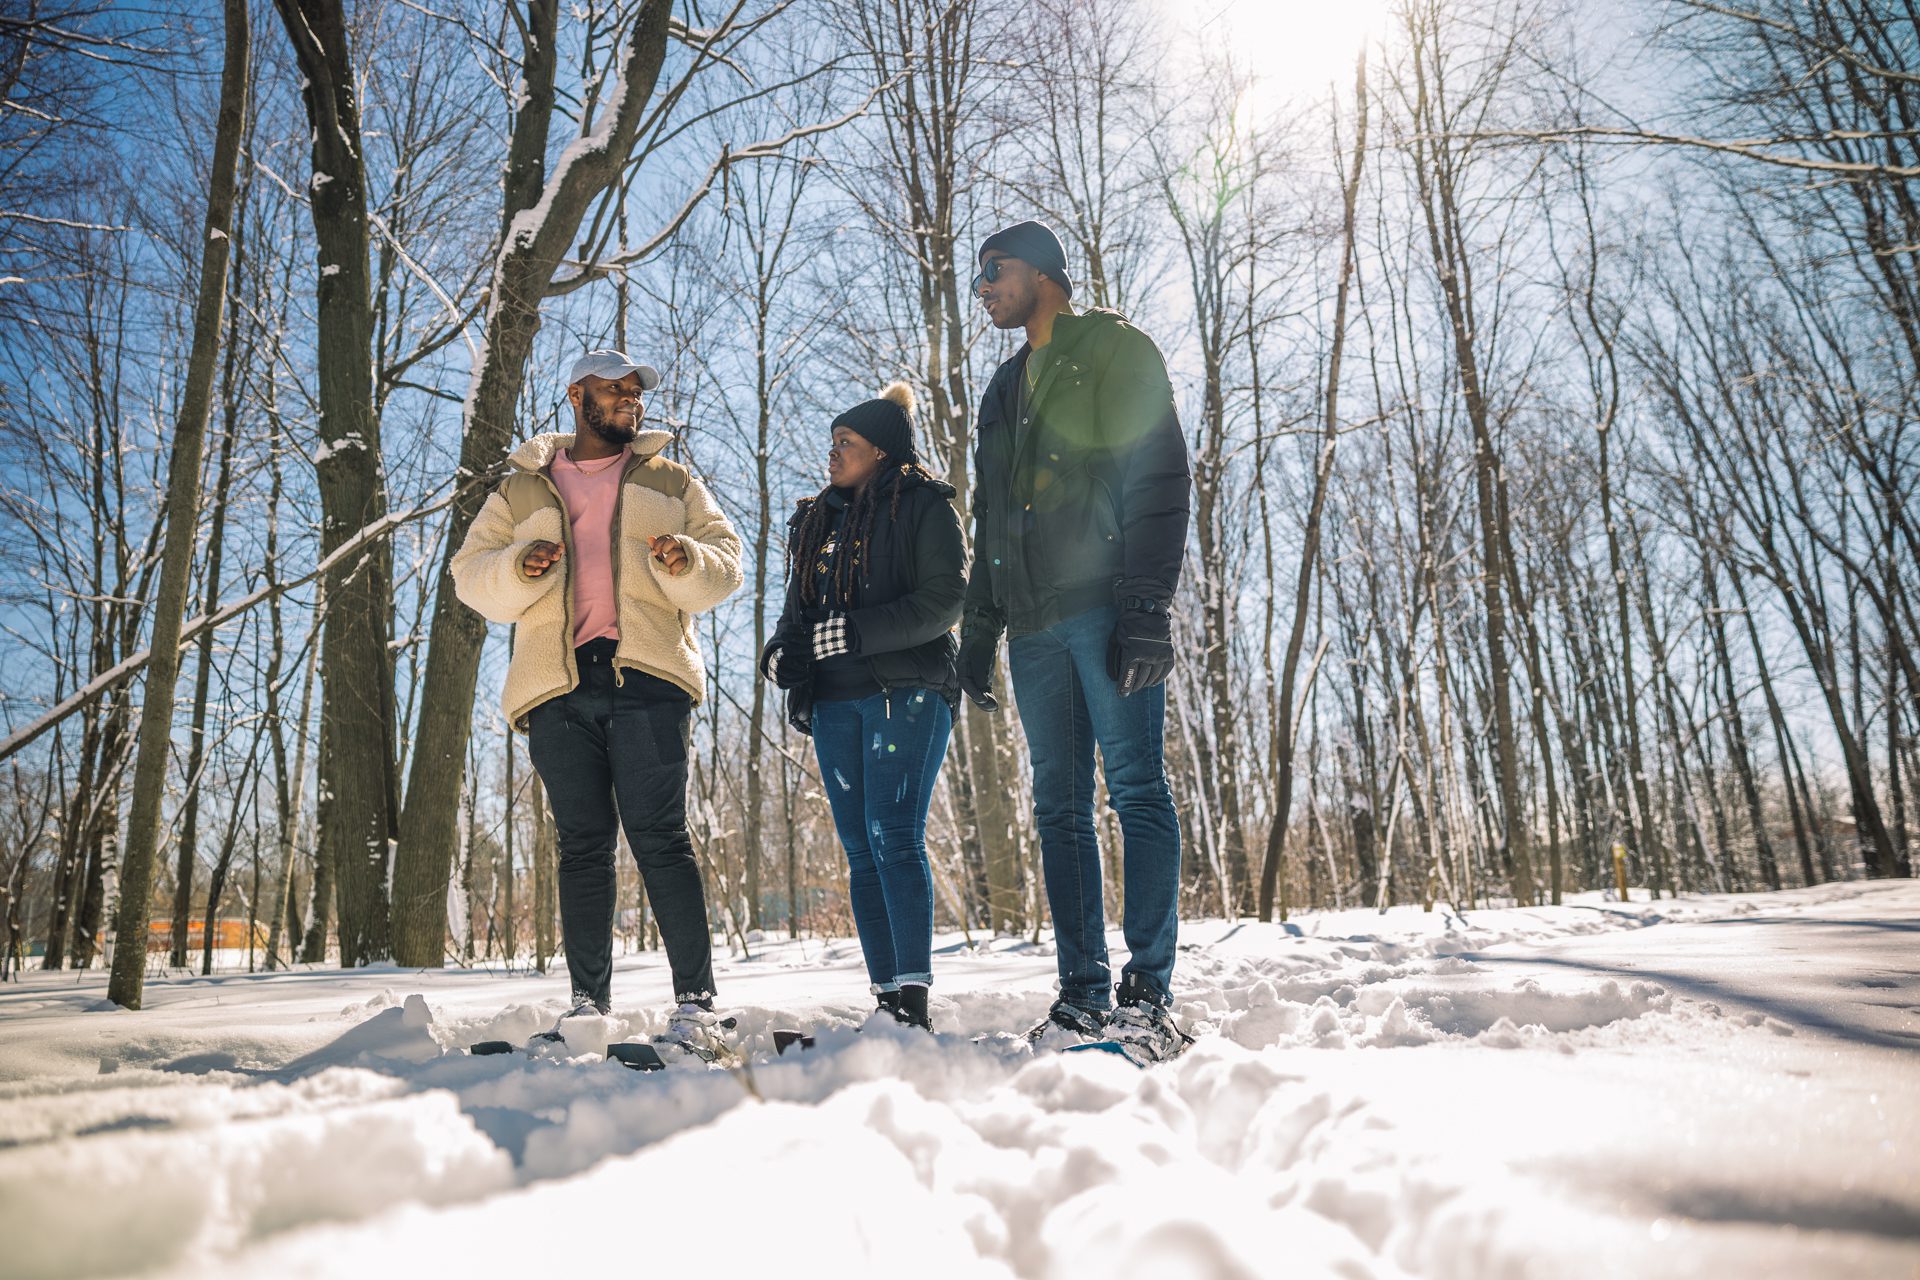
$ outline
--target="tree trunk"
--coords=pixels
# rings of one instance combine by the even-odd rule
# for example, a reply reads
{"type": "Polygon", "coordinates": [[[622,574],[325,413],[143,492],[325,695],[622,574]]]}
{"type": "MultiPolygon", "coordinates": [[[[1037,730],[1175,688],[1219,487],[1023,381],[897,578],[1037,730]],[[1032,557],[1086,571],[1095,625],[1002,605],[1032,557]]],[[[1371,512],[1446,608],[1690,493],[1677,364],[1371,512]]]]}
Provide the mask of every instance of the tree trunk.
{"type": "Polygon", "coordinates": [[[535,770],[530,775],[530,798],[534,821],[533,876],[535,948],[535,968],[544,975],[554,954],[555,919],[557,914],[556,850],[556,834],[552,818],[548,812],[544,788],[535,770]]]}
{"type": "MultiPolygon", "coordinates": [[[[341,0],[275,0],[303,79],[302,95],[310,128],[312,167],[309,204],[318,247],[317,350],[320,449],[315,466],[322,509],[321,555],[327,555],[386,513],[385,475],[372,383],[373,334],[366,179],[355,71],[341,0]]],[[[381,540],[328,575],[321,658],[323,731],[319,761],[319,842],[334,867],[341,965],[351,968],[389,958],[388,855],[394,829],[393,763],[395,749],[391,657],[391,552],[381,540]]]]}
{"type": "MultiPolygon", "coordinates": [[[[199,811],[206,762],[205,733],[213,654],[214,631],[210,628],[202,631],[196,643],[196,672],[190,724],[186,784],[176,854],[176,878],[172,922],[171,967],[184,968],[187,963],[187,943],[197,849],[199,811]]],[[[227,507],[231,483],[234,419],[230,395],[228,413],[221,439],[207,538],[207,553],[202,612],[210,615],[218,605],[227,507]]],[[[231,390],[236,342],[227,342],[226,381],[231,390]]],[[[236,235],[233,239],[237,256],[239,241],[236,235]]]]}
{"type": "Polygon", "coordinates": [[[517,944],[514,914],[515,898],[514,818],[517,783],[515,764],[514,730],[508,725],[505,734],[505,794],[503,828],[503,948],[509,969],[517,956],[517,944]]]}
{"type": "MultiPolygon", "coordinates": [[[[1728,752],[1734,764],[1752,830],[1757,861],[1762,878],[1768,889],[1779,890],[1782,886],[1777,858],[1766,825],[1763,807],[1756,780],[1752,752],[1749,745],[1726,631],[1725,614],[1720,605],[1717,564],[1705,553],[1705,543],[1702,539],[1702,577],[1707,591],[1708,623],[1722,690],[1724,731],[1728,752]]],[[[1701,536],[1696,526],[1696,539],[1701,536]]]]}
{"type": "Polygon", "coordinates": [[[1338,274],[1322,427],[1323,440],[1316,465],[1314,487],[1306,516],[1301,561],[1295,587],[1294,611],[1280,674],[1280,692],[1275,708],[1273,778],[1273,815],[1261,872],[1257,912],[1261,920],[1272,920],[1277,889],[1283,870],[1286,838],[1293,793],[1295,687],[1309,609],[1325,501],[1331,479],[1338,437],[1338,398],[1352,270],[1355,264],[1357,195],[1366,153],[1368,110],[1365,50],[1356,61],[1356,132],[1352,156],[1343,189],[1342,258],[1338,274]]]}
{"type": "Polygon", "coordinates": [[[411,967],[438,967],[444,963],[446,930],[445,896],[456,849],[463,747],[470,734],[477,671],[486,633],[484,620],[457,601],[449,566],[487,494],[475,481],[494,472],[508,448],[529,355],[540,324],[540,306],[590,207],[623,173],[666,55],[671,0],[644,0],[622,52],[624,98],[600,106],[613,117],[593,133],[597,143],[573,150],[548,182],[544,175],[549,131],[555,108],[558,0],[534,0],[528,5],[520,83],[525,96],[515,120],[505,182],[500,251],[491,281],[482,362],[473,372],[457,476],[462,486],[451,508],[436,592],[422,697],[395,866],[396,960],[411,967]]]}
{"type": "Polygon", "coordinates": [[[192,343],[169,467],[166,532],[160,579],[153,602],[153,641],[135,765],[134,793],[120,878],[115,951],[107,998],[128,1009],[141,1008],[154,851],[158,840],[179,660],[178,641],[187,596],[199,503],[199,470],[222,325],[235,178],[245,115],[250,31],[246,0],[224,0],[225,50],[192,343]]]}
{"type": "Polygon", "coordinates": [[[1729,561],[1728,568],[1757,668],[1758,682],[1768,709],[1770,722],[1774,731],[1780,772],[1795,836],[1803,883],[1808,886],[1821,882],[1815,873],[1810,836],[1811,808],[1804,809],[1796,791],[1790,740],[1783,711],[1778,701],[1750,602],[1739,570],[1729,561]]]}
{"type": "MultiPolygon", "coordinates": [[[[303,963],[318,964],[325,961],[329,935],[332,930],[332,910],[336,877],[333,848],[327,841],[316,839],[314,843],[314,869],[310,887],[307,926],[302,942],[300,958],[303,963]]],[[[323,713],[318,726],[317,757],[325,758],[330,729],[323,713]]],[[[316,651],[320,648],[320,641],[315,639],[316,651]]],[[[324,593],[324,580],[320,588],[324,593]]]]}
{"type": "Polygon", "coordinates": [[[213,972],[213,957],[218,929],[218,911],[230,872],[241,824],[252,804],[253,792],[249,783],[258,778],[256,770],[260,743],[256,736],[233,796],[233,806],[217,857],[210,872],[204,924],[201,975],[206,976],[213,972]]]}
{"type": "MultiPolygon", "coordinates": [[[[269,606],[273,657],[267,680],[267,708],[271,731],[279,854],[271,895],[265,965],[270,970],[281,967],[280,948],[285,929],[291,952],[299,931],[292,923],[294,867],[303,802],[313,692],[317,672],[319,645],[310,639],[295,732],[296,745],[291,762],[287,758],[285,728],[279,704],[278,673],[284,649],[284,634],[278,597],[269,606]]],[[[278,451],[272,454],[267,538],[266,575],[271,581],[276,573],[279,512],[284,483],[278,451]]]]}
{"type": "Polygon", "coordinates": [[[1446,149],[1450,122],[1441,72],[1443,64],[1426,42],[1438,35],[1431,28],[1413,43],[1412,56],[1418,90],[1415,127],[1428,137],[1415,145],[1415,170],[1431,255],[1444,299],[1452,338],[1455,371],[1473,436],[1475,481],[1481,537],[1481,582],[1492,715],[1492,744],[1496,777],[1498,841],[1508,868],[1511,891],[1518,905],[1532,905],[1534,896],[1527,827],[1520,806],[1518,775],[1519,747],[1511,701],[1512,674],[1508,652],[1503,548],[1508,538],[1496,491],[1503,462],[1493,440],[1493,423],[1482,380],[1474,314],[1475,304],[1465,231],[1454,186],[1458,156],[1446,149]]]}

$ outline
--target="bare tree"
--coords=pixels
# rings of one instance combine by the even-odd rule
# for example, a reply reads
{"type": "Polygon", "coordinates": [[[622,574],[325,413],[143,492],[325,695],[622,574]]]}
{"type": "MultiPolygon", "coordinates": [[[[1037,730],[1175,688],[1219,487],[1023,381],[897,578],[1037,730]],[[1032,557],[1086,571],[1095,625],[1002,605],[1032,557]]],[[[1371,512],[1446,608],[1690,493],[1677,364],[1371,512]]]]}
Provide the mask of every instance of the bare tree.
{"type": "MultiPolygon", "coordinates": [[[[275,0],[302,76],[313,163],[308,199],[317,243],[319,453],[315,470],[323,509],[321,551],[324,556],[387,514],[386,481],[372,378],[373,311],[370,282],[367,168],[361,131],[357,73],[342,0],[275,0]]],[[[328,583],[321,670],[323,689],[319,768],[319,835],[336,878],[341,965],[358,966],[390,955],[387,862],[396,823],[392,673],[388,647],[391,613],[391,563],[386,543],[375,543],[335,569],[328,583]]]]}
{"type": "MultiPolygon", "coordinates": [[[[490,281],[483,336],[470,377],[457,476],[490,476],[506,452],[544,299],[569,292],[647,258],[680,226],[728,163],[777,152],[787,141],[828,125],[801,127],[777,139],[726,149],[666,228],[642,245],[612,254],[606,248],[641,161],[680,127],[674,112],[698,76],[727,61],[731,49],[758,25],[742,19],[744,0],[729,5],[720,22],[705,32],[679,31],[692,50],[690,66],[655,95],[674,28],[671,0],[647,0],[612,34],[613,62],[587,75],[578,135],[548,174],[547,147],[561,108],[557,92],[559,0],[537,0],[522,23],[513,133],[507,161],[499,246],[490,281]]],[[[450,767],[470,729],[473,694],[486,624],[455,598],[447,569],[486,493],[477,486],[460,490],[449,522],[435,602],[416,740],[394,878],[401,932],[396,955],[404,963],[435,966],[442,962],[445,926],[443,900],[451,860],[458,771],[450,767]]]]}
{"type": "Polygon", "coordinates": [[[1491,704],[1499,844],[1515,900],[1525,906],[1534,901],[1534,880],[1519,785],[1519,746],[1512,707],[1505,564],[1506,529],[1499,499],[1501,457],[1494,435],[1497,423],[1484,381],[1489,328],[1474,287],[1475,246],[1464,202],[1475,153],[1458,122],[1484,110],[1513,54],[1513,36],[1495,35],[1495,45],[1477,68],[1478,78],[1464,89],[1451,79],[1456,62],[1448,42],[1448,22],[1437,3],[1416,3],[1402,12],[1408,65],[1393,85],[1406,114],[1406,146],[1452,339],[1454,370],[1473,435],[1482,560],[1480,579],[1491,704]]]}
{"type": "Polygon", "coordinates": [[[1306,514],[1292,619],[1277,679],[1278,691],[1273,710],[1273,798],[1269,834],[1260,876],[1257,912],[1260,919],[1273,919],[1277,886],[1283,869],[1294,782],[1295,749],[1294,702],[1300,657],[1303,651],[1325,503],[1334,468],[1339,432],[1339,394],[1348,325],[1350,290],[1358,252],[1356,210],[1368,144],[1368,100],[1365,50],[1356,60],[1354,141],[1343,177],[1341,241],[1327,363],[1321,444],[1306,514]]]}
{"type": "MultiPolygon", "coordinates": [[[[984,0],[864,0],[842,7],[837,21],[882,90],[869,155],[846,156],[839,165],[842,181],[889,252],[899,253],[909,269],[895,279],[908,300],[897,330],[882,330],[885,339],[918,359],[933,456],[944,461],[945,477],[958,491],[962,527],[970,529],[969,330],[963,315],[961,268],[971,258],[963,243],[967,202],[980,190],[978,157],[997,132],[985,109],[990,57],[980,50],[997,44],[1004,22],[984,0]]],[[[960,843],[974,858],[983,915],[995,931],[1018,932],[1027,920],[1023,847],[1011,781],[1020,772],[1005,723],[968,704],[957,725],[964,767],[950,772],[967,823],[960,843]]]]}
{"type": "Polygon", "coordinates": [[[199,469],[222,327],[236,171],[244,128],[250,28],[246,0],[225,0],[225,54],[211,182],[208,195],[193,343],[185,394],[175,428],[168,489],[168,528],[154,610],[155,657],[150,665],[142,713],[133,802],[120,877],[120,901],[115,930],[121,942],[114,955],[108,998],[127,1009],[141,1008],[151,877],[169,751],[180,633],[198,524],[199,469]]]}

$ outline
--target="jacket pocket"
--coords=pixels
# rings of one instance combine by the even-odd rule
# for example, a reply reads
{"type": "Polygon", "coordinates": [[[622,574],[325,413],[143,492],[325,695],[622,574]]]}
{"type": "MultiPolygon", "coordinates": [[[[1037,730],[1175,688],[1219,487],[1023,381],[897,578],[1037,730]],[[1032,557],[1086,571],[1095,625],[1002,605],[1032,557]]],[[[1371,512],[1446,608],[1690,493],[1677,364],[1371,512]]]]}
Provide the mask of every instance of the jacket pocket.
{"type": "MultiPolygon", "coordinates": [[[[1109,486],[1086,460],[1050,476],[1046,485],[1037,484],[1031,511],[1030,560],[1036,581],[1045,585],[1074,585],[1114,576],[1121,559],[1118,514],[1109,486]]],[[[1046,473],[1036,472],[1036,482],[1046,473]]]]}

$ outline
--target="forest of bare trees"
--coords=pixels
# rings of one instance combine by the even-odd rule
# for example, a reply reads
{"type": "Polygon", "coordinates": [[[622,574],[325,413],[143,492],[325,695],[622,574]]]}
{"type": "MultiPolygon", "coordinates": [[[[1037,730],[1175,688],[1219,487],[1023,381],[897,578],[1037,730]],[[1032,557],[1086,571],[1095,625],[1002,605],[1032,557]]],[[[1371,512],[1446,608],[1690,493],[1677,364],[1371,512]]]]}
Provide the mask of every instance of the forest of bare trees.
{"type": "MultiPolygon", "coordinates": [[[[823,482],[828,421],[896,376],[916,385],[923,455],[968,497],[972,420],[987,374],[1015,348],[966,293],[977,242],[1007,221],[1038,216],[1060,231],[1081,304],[1123,311],[1166,351],[1194,469],[1193,523],[1178,611],[1166,758],[1184,830],[1184,913],[1275,918],[1322,907],[1555,902],[1574,892],[1731,892],[1911,873],[1920,739],[1920,30],[1899,6],[1691,0],[1393,0],[1366,39],[1330,48],[1313,82],[1275,83],[1247,0],[1180,7],[1160,0],[397,0],[207,0],[187,16],[63,0],[0,0],[0,624],[0,972],[113,965],[112,999],[138,1008],[144,975],[164,969],[499,962],[545,969],[554,954],[554,840],[538,780],[496,706],[509,638],[455,601],[446,567],[514,441],[569,426],[560,372],[584,348],[619,345],[667,374],[646,410],[724,505],[746,544],[747,588],[700,625],[714,688],[697,710],[690,818],[718,934],[750,953],[762,934],[850,934],[844,867],[809,748],[753,669],[781,599],[787,513],[823,482]]],[[[1046,928],[1018,716],[961,715],[929,826],[939,924],[977,941],[1046,928]]],[[[621,933],[630,947],[655,945],[633,865],[623,859],[621,933]]],[[[1102,810],[1103,849],[1117,872],[1118,824],[1102,810]]]]}

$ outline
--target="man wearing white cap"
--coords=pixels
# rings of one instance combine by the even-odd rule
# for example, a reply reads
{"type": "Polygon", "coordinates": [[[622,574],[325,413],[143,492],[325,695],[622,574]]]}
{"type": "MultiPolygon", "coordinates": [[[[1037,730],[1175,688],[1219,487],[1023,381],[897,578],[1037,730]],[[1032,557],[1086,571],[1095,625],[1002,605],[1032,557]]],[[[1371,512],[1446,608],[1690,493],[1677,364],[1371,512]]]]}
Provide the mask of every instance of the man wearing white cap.
{"type": "Polygon", "coordinates": [[[558,835],[558,893],[574,1018],[610,1012],[617,828],[624,826],[668,955],[676,1006],[665,1038],[710,1061],[728,1051],[716,1014],[706,899],[685,813],[692,706],[704,697],[705,674],[691,617],[718,605],[742,584],[741,541],[703,483],[685,467],[660,456],[672,435],[644,427],[643,394],[660,385],[659,372],[616,351],[597,350],[575,360],[567,376],[576,432],[537,434],[509,455],[510,473],[484,504],[451,566],[459,599],[486,617],[516,627],[502,706],[513,725],[529,733],[529,753],[550,797],[558,835]]]}

